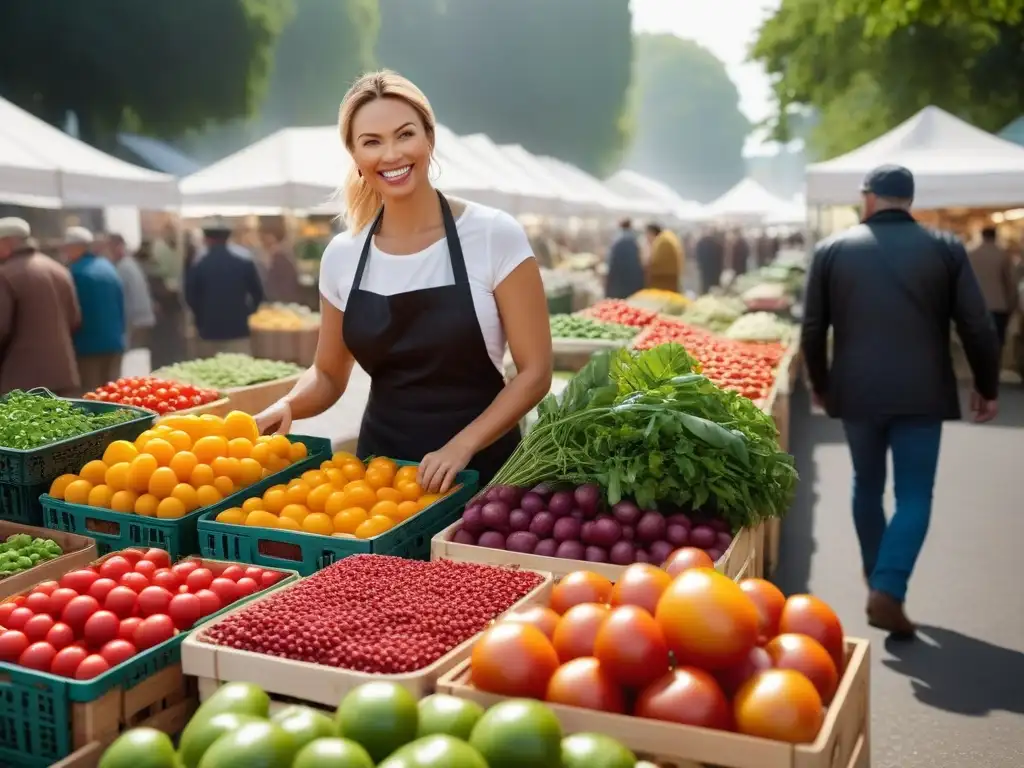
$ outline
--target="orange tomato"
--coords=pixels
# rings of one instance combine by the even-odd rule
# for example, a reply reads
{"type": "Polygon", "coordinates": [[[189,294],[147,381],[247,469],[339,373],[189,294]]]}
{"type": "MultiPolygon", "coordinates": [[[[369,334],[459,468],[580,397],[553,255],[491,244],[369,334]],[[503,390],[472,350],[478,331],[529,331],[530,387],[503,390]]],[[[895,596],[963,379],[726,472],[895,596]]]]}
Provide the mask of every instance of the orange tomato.
{"type": "Polygon", "coordinates": [[[328,500],[336,491],[335,487],[329,482],[314,486],[307,496],[306,505],[314,512],[320,513],[326,511],[326,505],[328,500]]]}
{"type": "Polygon", "coordinates": [[[335,489],[328,498],[323,511],[333,518],[345,508],[345,493],[335,489]]]}
{"type": "Polygon", "coordinates": [[[147,517],[155,517],[156,515],[160,500],[150,494],[146,493],[139,496],[136,501],[134,509],[136,514],[147,517]]]}
{"type": "Polygon", "coordinates": [[[772,667],[776,669],[791,669],[804,675],[812,682],[826,706],[830,704],[837,690],[839,679],[837,667],[826,649],[817,641],[805,635],[797,634],[781,634],[769,641],[764,647],[772,661],[772,667]]]}
{"type": "Polygon", "coordinates": [[[334,531],[334,527],[333,522],[329,516],[323,513],[315,512],[308,515],[302,522],[302,529],[309,533],[330,536],[334,531]]]}
{"type": "Polygon", "coordinates": [[[396,489],[389,486],[385,486],[376,490],[376,496],[379,501],[386,501],[393,502],[396,504],[403,501],[404,499],[401,493],[396,489]]]}
{"type": "Polygon", "coordinates": [[[299,480],[293,480],[289,485],[286,494],[289,503],[305,504],[311,489],[309,485],[303,481],[299,480]]]}
{"type": "Polygon", "coordinates": [[[85,464],[80,471],[79,476],[93,485],[99,485],[105,483],[105,477],[108,467],[105,463],[99,460],[94,460],[85,464]]]}
{"type": "Polygon", "coordinates": [[[213,487],[220,493],[222,497],[226,497],[234,493],[237,489],[236,485],[230,477],[224,476],[219,476],[214,479],[213,487]]]}
{"type": "Polygon", "coordinates": [[[223,499],[222,493],[214,486],[209,485],[205,485],[197,488],[197,497],[201,508],[214,505],[223,499]]]}
{"type": "Polygon", "coordinates": [[[347,486],[344,492],[345,496],[345,505],[352,507],[361,507],[368,510],[377,502],[376,492],[371,488],[364,485],[352,487],[347,486]]]}
{"type": "Polygon", "coordinates": [[[163,499],[170,496],[174,488],[179,482],[176,474],[169,467],[161,466],[151,474],[147,488],[148,492],[158,498],[163,499]]]}
{"type": "Polygon", "coordinates": [[[177,451],[175,447],[165,439],[157,437],[146,443],[143,452],[154,457],[161,466],[167,466],[177,451]]]}
{"type": "Polygon", "coordinates": [[[191,480],[192,473],[198,465],[198,460],[194,454],[189,451],[180,451],[171,458],[168,466],[176,475],[181,482],[187,482],[191,480]]]}
{"type": "Polygon", "coordinates": [[[413,501],[402,501],[397,505],[398,511],[398,515],[397,520],[402,521],[408,519],[416,514],[420,511],[419,505],[413,501]]]}
{"type": "Polygon", "coordinates": [[[581,603],[571,607],[563,614],[552,635],[553,645],[561,662],[564,663],[576,658],[593,656],[597,633],[610,614],[610,609],[606,604],[592,603],[581,603]]]}
{"type": "Polygon", "coordinates": [[[105,484],[114,490],[115,492],[127,489],[129,485],[130,462],[121,462],[112,465],[108,468],[105,474],[105,484]]]}
{"type": "Polygon", "coordinates": [[[764,643],[778,634],[780,620],[786,601],[784,594],[773,584],[763,579],[755,578],[748,578],[739,582],[740,589],[755,603],[759,613],[759,643],[764,643]]]}
{"type": "Polygon", "coordinates": [[[378,489],[391,486],[394,475],[385,468],[380,466],[371,466],[366,470],[365,480],[373,489],[378,489]]]}
{"type": "Polygon", "coordinates": [[[183,517],[186,513],[186,509],[184,505],[180,500],[173,497],[169,497],[161,500],[158,505],[156,511],[156,517],[164,519],[175,519],[183,517]]]}
{"type": "Polygon", "coordinates": [[[190,484],[197,488],[206,485],[212,485],[216,476],[212,468],[206,464],[197,464],[193,469],[189,477],[190,484]]]}
{"type": "Polygon", "coordinates": [[[662,567],[672,578],[687,570],[695,568],[714,568],[714,561],[708,556],[704,550],[693,547],[682,547],[669,555],[662,567]]]}
{"type": "Polygon", "coordinates": [[[778,631],[782,633],[793,633],[806,635],[816,640],[826,649],[840,671],[844,669],[844,633],[840,620],[831,607],[819,598],[809,595],[793,595],[786,601],[780,617],[778,631]]]}
{"type": "Polygon", "coordinates": [[[559,666],[559,658],[547,637],[537,628],[528,624],[512,622],[499,622],[485,632],[473,647],[470,666],[472,683],[477,689],[502,696],[530,698],[544,700],[550,680],[559,666]]]}
{"type": "Polygon", "coordinates": [[[758,673],[740,689],[733,701],[733,708],[736,730],[742,734],[790,743],[808,743],[814,741],[824,721],[825,712],[821,698],[811,681],[801,673],[788,669],[772,669],[758,673]]]}
{"type": "Polygon", "coordinates": [[[665,590],[671,583],[672,579],[665,571],[650,564],[636,563],[626,568],[615,583],[608,600],[612,606],[633,605],[644,609],[653,616],[659,599],[665,590]]]}
{"type": "Polygon", "coordinates": [[[353,507],[342,510],[333,517],[333,524],[335,533],[354,534],[358,527],[369,519],[366,511],[359,507],[353,507]]]}
{"type": "Polygon", "coordinates": [[[413,501],[418,501],[424,494],[422,487],[414,481],[399,482],[396,477],[396,487],[404,500],[413,501]]]}
{"type": "Polygon", "coordinates": [[[356,480],[364,478],[366,473],[366,469],[362,462],[355,460],[351,460],[338,465],[346,480],[356,480]]]}
{"type": "Polygon", "coordinates": [[[394,460],[384,457],[375,457],[368,462],[367,469],[374,468],[381,468],[388,472],[393,476],[397,472],[398,466],[394,460]]]}
{"type": "Polygon", "coordinates": [[[400,483],[411,482],[415,482],[417,479],[418,467],[414,465],[404,465],[406,466],[399,467],[395,473],[395,482],[396,488],[400,483]]]}
{"type": "Polygon", "coordinates": [[[535,605],[510,612],[501,620],[531,624],[541,631],[551,640],[556,628],[561,620],[560,616],[549,608],[544,606],[535,605]]]}
{"type": "Polygon", "coordinates": [[[194,443],[192,451],[196,456],[199,462],[212,465],[215,458],[228,456],[229,447],[227,439],[218,435],[209,435],[200,438],[194,443]]]}
{"type": "Polygon", "coordinates": [[[569,574],[558,583],[553,589],[550,602],[550,606],[556,613],[563,614],[571,607],[585,603],[607,603],[613,588],[612,583],[604,577],[588,571],[577,571],[569,574]]]}
{"type": "Polygon", "coordinates": [[[290,444],[289,449],[288,460],[292,463],[300,461],[308,456],[308,450],[305,444],[300,442],[295,442],[290,444]]]}
{"type": "Polygon", "coordinates": [[[371,517],[356,528],[355,533],[356,538],[367,539],[375,537],[382,534],[394,526],[394,522],[391,518],[381,515],[376,515],[371,517]]]}
{"type": "Polygon", "coordinates": [[[387,501],[379,501],[370,508],[369,512],[371,517],[380,515],[388,518],[398,523],[400,514],[397,502],[387,501]]]}
{"type": "Polygon", "coordinates": [[[301,474],[300,478],[312,488],[322,485],[330,481],[329,480],[325,472],[321,470],[308,470],[301,474]]]}
{"type": "Polygon", "coordinates": [[[299,504],[288,504],[279,513],[279,517],[288,517],[301,525],[305,519],[310,513],[309,509],[303,505],[299,504]]]}
{"type": "Polygon", "coordinates": [[[264,506],[267,511],[273,513],[278,513],[289,503],[286,494],[285,490],[277,488],[271,488],[264,493],[263,500],[264,506]]]}
{"type": "Polygon", "coordinates": [[[262,498],[258,497],[253,497],[245,500],[242,504],[241,509],[246,513],[258,510],[262,510],[265,509],[262,498]]]}

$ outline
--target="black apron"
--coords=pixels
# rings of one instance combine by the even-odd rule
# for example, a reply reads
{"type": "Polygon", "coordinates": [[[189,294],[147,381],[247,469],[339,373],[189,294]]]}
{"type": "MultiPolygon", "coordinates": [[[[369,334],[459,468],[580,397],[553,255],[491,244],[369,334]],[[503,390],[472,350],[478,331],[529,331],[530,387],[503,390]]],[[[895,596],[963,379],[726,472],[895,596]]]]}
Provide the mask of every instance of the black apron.
{"type": "MultiPolygon", "coordinates": [[[[451,208],[444,196],[439,194],[454,284],[384,296],[360,288],[373,237],[384,215],[383,207],[377,215],[364,242],[345,311],[343,339],[356,360],[372,379],[356,450],[360,457],[377,455],[414,462],[439,449],[479,416],[506,385],[488,353],[473,303],[463,252],[451,208]]],[[[521,438],[518,426],[475,455],[468,467],[479,472],[481,485],[487,484],[516,448],[521,438]]]]}

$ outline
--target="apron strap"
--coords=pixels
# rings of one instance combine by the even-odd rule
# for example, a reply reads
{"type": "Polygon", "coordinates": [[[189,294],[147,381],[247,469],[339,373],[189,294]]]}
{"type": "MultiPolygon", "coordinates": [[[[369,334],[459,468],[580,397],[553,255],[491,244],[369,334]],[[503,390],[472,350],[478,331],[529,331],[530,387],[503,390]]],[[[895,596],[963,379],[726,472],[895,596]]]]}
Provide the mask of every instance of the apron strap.
{"type": "Polygon", "coordinates": [[[378,212],[371,225],[361,251],[360,258],[358,263],[351,290],[359,289],[363,275],[365,266],[368,259],[373,236],[377,231],[383,218],[384,210],[383,205],[378,212]]]}

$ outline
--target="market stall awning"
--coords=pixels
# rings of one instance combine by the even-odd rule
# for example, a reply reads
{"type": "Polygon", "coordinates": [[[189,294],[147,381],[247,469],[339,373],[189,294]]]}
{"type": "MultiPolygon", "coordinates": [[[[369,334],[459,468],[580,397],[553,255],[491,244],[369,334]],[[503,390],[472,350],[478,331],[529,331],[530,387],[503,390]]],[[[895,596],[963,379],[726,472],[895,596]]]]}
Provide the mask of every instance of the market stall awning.
{"type": "Polygon", "coordinates": [[[169,144],[149,137],[126,133],[122,133],[117,136],[118,143],[151,168],[155,170],[182,178],[203,168],[201,164],[169,144]]]}
{"type": "Polygon", "coordinates": [[[609,210],[602,201],[585,189],[580,188],[579,184],[553,172],[541,162],[539,158],[520,145],[501,145],[500,149],[510,161],[518,165],[557,191],[558,196],[565,202],[568,214],[582,217],[607,215],[609,210]]]}
{"type": "Polygon", "coordinates": [[[619,195],[603,184],[600,180],[571,164],[553,157],[542,156],[537,159],[541,164],[557,177],[563,178],[575,187],[585,192],[601,203],[609,212],[619,216],[630,215],[645,215],[650,213],[642,202],[619,195]]]}
{"type": "Polygon", "coordinates": [[[770,193],[754,180],[748,178],[741,181],[705,208],[707,219],[746,224],[762,223],[791,209],[792,204],[770,193]]]}
{"type": "Polygon", "coordinates": [[[19,201],[36,198],[47,207],[66,206],[97,207],[124,205],[148,209],[158,209],[175,206],[179,198],[176,181],[172,176],[147,170],[106,154],[52,126],[0,97],[0,200],[19,201]]]}
{"type": "Polygon", "coordinates": [[[616,172],[604,184],[619,195],[641,202],[649,208],[649,214],[657,216],[670,216],[682,222],[692,222],[701,220],[705,215],[704,207],[695,201],[685,199],[668,185],[632,170],[624,169],[616,172]]]}
{"type": "Polygon", "coordinates": [[[500,174],[502,181],[513,189],[518,197],[516,210],[510,212],[518,214],[531,214],[545,216],[565,213],[565,204],[558,191],[547,179],[531,174],[529,168],[513,161],[484,133],[458,137],[459,143],[479,159],[479,163],[493,173],[500,174]]]}
{"type": "Polygon", "coordinates": [[[809,166],[807,170],[807,199],[812,205],[851,205],[858,202],[860,186],[865,175],[876,166],[892,163],[905,166],[914,173],[916,184],[915,206],[924,209],[955,207],[994,207],[1013,206],[1024,203],[1024,148],[980,129],[934,106],[929,106],[889,132],[851,152],[834,159],[809,166]]]}

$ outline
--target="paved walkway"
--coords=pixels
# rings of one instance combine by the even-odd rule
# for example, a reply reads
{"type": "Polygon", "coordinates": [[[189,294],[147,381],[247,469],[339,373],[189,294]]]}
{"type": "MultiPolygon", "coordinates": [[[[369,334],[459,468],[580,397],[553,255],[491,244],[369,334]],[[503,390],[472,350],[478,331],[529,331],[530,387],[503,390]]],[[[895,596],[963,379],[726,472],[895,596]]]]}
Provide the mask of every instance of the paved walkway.
{"type": "Polygon", "coordinates": [[[872,768],[1019,768],[1024,767],[1024,593],[1020,577],[1024,552],[1024,389],[1005,387],[999,420],[987,427],[957,422],[945,428],[930,532],[908,595],[908,614],[922,626],[921,638],[913,644],[887,644],[883,634],[866,626],[864,614],[865,593],[849,505],[851,466],[839,423],[810,413],[805,393],[794,395],[792,442],[801,478],[796,504],[784,524],[778,583],[787,593],[811,591],[834,605],[849,634],[872,640],[872,768]]]}

